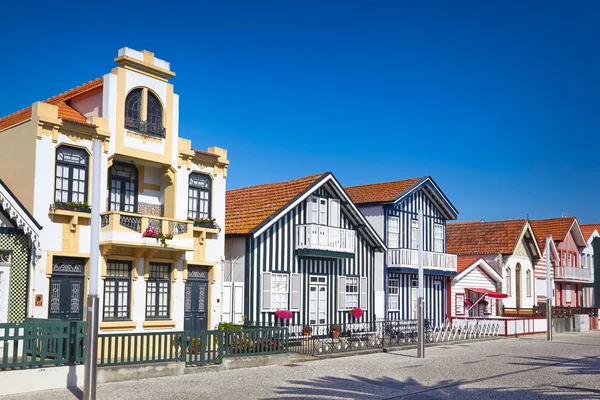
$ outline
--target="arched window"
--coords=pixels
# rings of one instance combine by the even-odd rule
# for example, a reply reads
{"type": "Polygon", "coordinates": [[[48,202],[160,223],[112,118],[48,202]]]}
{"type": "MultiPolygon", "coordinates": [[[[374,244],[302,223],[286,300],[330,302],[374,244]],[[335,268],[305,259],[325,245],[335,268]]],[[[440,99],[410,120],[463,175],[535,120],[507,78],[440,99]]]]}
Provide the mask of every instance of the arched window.
{"type": "Polygon", "coordinates": [[[188,202],[188,218],[210,218],[211,206],[211,179],[206,175],[198,173],[191,173],[189,177],[188,202]]]}
{"type": "Polygon", "coordinates": [[[138,170],[133,166],[125,164],[115,163],[109,168],[109,211],[121,211],[137,213],[138,174],[138,170]]]}
{"type": "Polygon", "coordinates": [[[127,96],[125,103],[125,128],[134,130],[140,133],[160,137],[165,137],[165,129],[163,126],[163,111],[161,103],[157,96],[151,92],[146,88],[138,88],[131,91],[127,96]]]}
{"type": "Polygon", "coordinates": [[[528,270],[526,272],[526,295],[527,297],[531,297],[532,293],[532,281],[531,272],[532,271],[528,270]]]}
{"type": "Polygon", "coordinates": [[[142,88],[131,91],[128,95],[126,99],[125,106],[125,127],[138,130],[141,130],[143,126],[142,121],[141,114],[142,92],[142,88]]]}
{"type": "Polygon", "coordinates": [[[87,202],[88,171],[89,159],[89,155],[86,150],[63,145],[56,149],[55,198],[55,202],[76,202],[78,203],[87,202]]]}
{"type": "Polygon", "coordinates": [[[157,135],[162,135],[163,126],[162,119],[162,108],[160,103],[156,96],[150,92],[148,92],[147,117],[147,121],[146,126],[148,134],[157,135]]]}
{"type": "Polygon", "coordinates": [[[513,295],[512,294],[512,286],[511,273],[511,269],[507,267],[505,276],[506,288],[506,294],[509,296],[513,295]]]}

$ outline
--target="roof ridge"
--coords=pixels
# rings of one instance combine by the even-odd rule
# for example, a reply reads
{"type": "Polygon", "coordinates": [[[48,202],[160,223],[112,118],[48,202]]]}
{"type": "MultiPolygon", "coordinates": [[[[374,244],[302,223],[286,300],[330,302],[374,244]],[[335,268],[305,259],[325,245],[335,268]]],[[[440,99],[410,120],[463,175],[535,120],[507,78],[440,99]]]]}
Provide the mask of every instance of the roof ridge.
{"type": "Polygon", "coordinates": [[[420,180],[428,177],[430,176],[421,176],[419,177],[413,177],[404,179],[389,181],[380,182],[363,184],[350,186],[344,186],[344,189],[362,187],[371,186],[394,183],[403,182],[413,180],[420,180]]]}
{"type": "Polygon", "coordinates": [[[288,183],[301,180],[310,178],[314,178],[328,174],[330,172],[324,172],[322,173],[314,174],[301,177],[284,181],[265,183],[253,185],[232,189],[227,190],[228,193],[232,193],[234,192],[252,188],[264,187],[281,184],[288,183]]]}
{"type": "Polygon", "coordinates": [[[515,219],[494,220],[489,221],[485,220],[460,221],[447,222],[448,225],[469,224],[482,223],[489,223],[510,222],[525,222],[528,220],[525,218],[513,218],[515,219]]]}
{"type": "Polygon", "coordinates": [[[51,103],[57,101],[63,100],[64,101],[70,100],[70,98],[65,98],[70,94],[82,88],[87,85],[92,85],[82,92],[77,95],[82,94],[88,91],[96,88],[99,84],[99,83],[103,82],[103,78],[99,77],[79,85],[75,87],[65,91],[52,97],[42,101],[43,102],[51,103]]]}

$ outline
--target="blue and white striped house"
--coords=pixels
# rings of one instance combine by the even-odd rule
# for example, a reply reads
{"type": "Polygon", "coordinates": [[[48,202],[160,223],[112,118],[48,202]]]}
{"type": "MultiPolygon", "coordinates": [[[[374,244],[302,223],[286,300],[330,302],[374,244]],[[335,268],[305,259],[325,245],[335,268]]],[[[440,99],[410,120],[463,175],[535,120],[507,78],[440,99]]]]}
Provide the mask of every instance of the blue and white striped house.
{"type": "Polygon", "coordinates": [[[430,176],[399,181],[347,187],[346,191],[387,245],[388,249],[386,254],[376,258],[376,271],[383,271],[383,276],[375,279],[382,284],[376,288],[376,314],[378,318],[395,319],[416,319],[418,288],[418,223],[417,218],[419,210],[423,210],[424,222],[425,318],[432,320],[436,326],[443,324],[449,314],[451,286],[451,279],[456,273],[456,255],[445,254],[446,244],[445,232],[447,220],[455,220],[459,213],[430,176]]]}
{"type": "Polygon", "coordinates": [[[331,172],[289,181],[248,187],[228,191],[226,197],[226,237],[222,313],[224,322],[238,322],[244,317],[257,323],[276,323],[276,309],[288,310],[293,313],[292,325],[314,325],[351,322],[367,322],[374,320],[375,254],[386,250],[382,240],[348,196],[331,172]],[[354,307],[361,307],[365,314],[357,321],[347,313],[354,307]]]}

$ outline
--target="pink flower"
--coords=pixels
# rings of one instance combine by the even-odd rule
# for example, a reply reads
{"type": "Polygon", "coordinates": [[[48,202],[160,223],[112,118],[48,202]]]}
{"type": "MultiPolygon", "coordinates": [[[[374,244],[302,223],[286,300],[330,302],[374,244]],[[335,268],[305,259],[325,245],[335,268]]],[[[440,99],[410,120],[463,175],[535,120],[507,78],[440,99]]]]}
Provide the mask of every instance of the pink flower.
{"type": "Polygon", "coordinates": [[[349,312],[349,315],[353,316],[354,318],[359,319],[364,313],[364,312],[361,308],[357,307],[353,307],[349,312]]]}
{"type": "Polygon", "coordinates": [[[288,320],[293,318],[293,313],[287,310],[283,310],[277,309],[275,313],[276,317],[280,318],[281,319],[288,320]]]}

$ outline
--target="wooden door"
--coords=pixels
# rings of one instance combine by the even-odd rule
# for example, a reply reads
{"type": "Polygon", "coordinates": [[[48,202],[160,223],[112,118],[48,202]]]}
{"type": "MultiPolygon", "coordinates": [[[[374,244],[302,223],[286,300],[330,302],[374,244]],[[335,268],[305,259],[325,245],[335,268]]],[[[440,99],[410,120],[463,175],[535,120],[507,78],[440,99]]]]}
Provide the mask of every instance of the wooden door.
{"type": "Polygon", "coordinates": [[[55,275],[50,278],[50,295],[49,299],[50,305],[48,315],[48,319],[56,319],[66,321],[81,321],[83,317],[83,312],[82,308],[83,300],[83,277],[79,276],[63,276],[55,275]]]}
{"type": "Polygon", "coordinates": [[[184,311],[184,330],[189,331],[203,331],[207,330],[207,319],[208,289],[208,281],[192,280],[187,280],[185,288],[184,311]]]}

